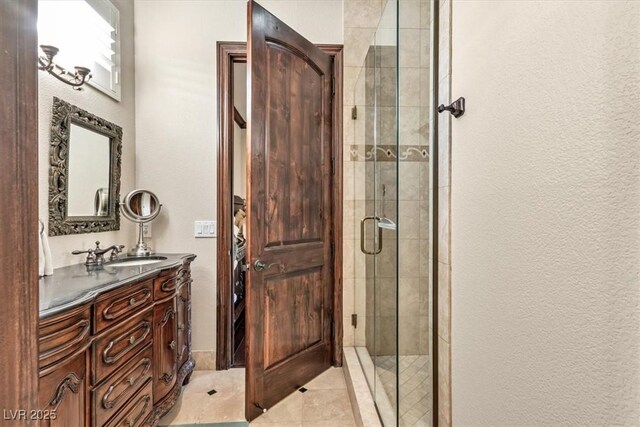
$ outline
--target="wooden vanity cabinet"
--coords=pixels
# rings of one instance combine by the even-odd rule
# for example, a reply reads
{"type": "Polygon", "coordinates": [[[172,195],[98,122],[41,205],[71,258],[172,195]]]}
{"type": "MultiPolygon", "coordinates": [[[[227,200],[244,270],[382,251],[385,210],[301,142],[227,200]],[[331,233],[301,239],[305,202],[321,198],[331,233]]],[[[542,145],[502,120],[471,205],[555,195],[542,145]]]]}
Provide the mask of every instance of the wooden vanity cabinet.
{"type": "Polygon", "coordinates": [[[186,258],[179,267],[161,271],[154,277],[123,285],[98,296],[94,301],[40,320],[39,360],[40,374],[39,395],[40,419],[49,415],[50,419],[41,421],[41,425],[97,427],[102,426],[153,426],[175,404],[195,365],[191,353],[190,291],[191,287],[190,263],[193,258],[186,258]]]}

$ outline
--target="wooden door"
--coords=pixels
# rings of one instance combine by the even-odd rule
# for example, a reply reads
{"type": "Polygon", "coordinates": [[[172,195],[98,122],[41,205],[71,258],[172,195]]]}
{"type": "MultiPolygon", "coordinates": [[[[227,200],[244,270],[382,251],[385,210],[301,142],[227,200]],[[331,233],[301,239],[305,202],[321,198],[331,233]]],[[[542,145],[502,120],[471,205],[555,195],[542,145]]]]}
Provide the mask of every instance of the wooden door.
{"type": "MultiPolygon", "coordinates": [[[[38,236],[36,232],[38,225],[38,136],[37,5],[37,0],[17,1],[0,1],[0,201],[0,326],[0,342],[2,346],[0,353],[0,405],[3,410],[12,411],[35,409],[38,403],[38,236]]],[[[13,425],[30,426],[38,424],[36,419],[22,419],[13,425]]]]}
{"type": "Polygon", "coordinates": [[[248,201],[248,257],[249,267],[247,289],[246,416],[250,421],[328,368],[331,362],[332,306],[331,193],[332,93],[333,65],[331,57],[298,34],[255,2],[250,0],[248,10],[248,66],[250,114],[248,122],[249,158],[247,187],[248,201]]]}
{"type": "Polygon", "coordinates": [[[176,298],[174,297],[166,301],[155,306],[153,319],[154,325],[154,340],[153,344],[154,360],[154,368],[153,389],[154,403],[156,403],[166,396],[175,383],[177,372],[177,335],[176,312],[176,298]]]}

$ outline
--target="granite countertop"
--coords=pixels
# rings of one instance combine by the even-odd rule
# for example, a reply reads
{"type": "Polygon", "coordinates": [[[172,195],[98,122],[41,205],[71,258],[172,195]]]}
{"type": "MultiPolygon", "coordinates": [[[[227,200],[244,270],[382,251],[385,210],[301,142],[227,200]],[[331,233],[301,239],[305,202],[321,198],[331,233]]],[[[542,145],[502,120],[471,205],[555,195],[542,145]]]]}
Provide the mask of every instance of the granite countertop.
{"type": "Polygon", "coordinates": [[[94,300],[97,296],[112,289],[156,275],[164,270],[180,266],[185,258],[195,258],[194,254],[155,254],[156,257],[164,257],[168,259],[155,263],[137,266],[117,267],[106,262],[100,269],[88,269],[83,263],[54,269],[53,275],[40,278],[39,283],[39,315],[40,319],[47,317],[94,300]]]}

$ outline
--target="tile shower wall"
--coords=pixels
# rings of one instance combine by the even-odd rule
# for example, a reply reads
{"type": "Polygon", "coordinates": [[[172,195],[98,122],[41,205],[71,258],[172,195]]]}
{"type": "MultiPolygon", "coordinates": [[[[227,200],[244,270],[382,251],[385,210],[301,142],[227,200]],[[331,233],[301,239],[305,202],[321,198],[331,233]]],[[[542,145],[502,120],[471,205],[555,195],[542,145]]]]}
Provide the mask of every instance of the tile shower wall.
{"type": "MultiPolygon", "coordinates": [[[[399,154],[398,174],[399,208],[398,255],[399,269],[398,302],[399,356],[428,354],[430,349],[429,283],[429,182],[430,168],[429,164],[430,72],[430,2],[401,0],[399,4],[398,67],[398,132],[399,154]]],[[[413,404],[403,397],[404,387],[400,387],[400,406],[413,404]]],[[[402,385],[404,379],[401,373],[399,380],[402,385]]]]}

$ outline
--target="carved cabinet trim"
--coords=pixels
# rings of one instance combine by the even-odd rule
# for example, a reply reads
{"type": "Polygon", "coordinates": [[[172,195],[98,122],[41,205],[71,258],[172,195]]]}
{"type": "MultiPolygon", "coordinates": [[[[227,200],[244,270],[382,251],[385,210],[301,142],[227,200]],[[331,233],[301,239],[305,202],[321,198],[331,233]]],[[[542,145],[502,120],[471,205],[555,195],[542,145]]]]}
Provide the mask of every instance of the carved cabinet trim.
{"type": "Polygon", "coordinates": [[[72,393],[77,394],[82,381],[74,372],[71,372],[60,382],[56,390],[55,394],[49,402],[49,406],[53,411],[57,410],[61,403],[64,397],[66,390],[70,390],[72,393]]]}

